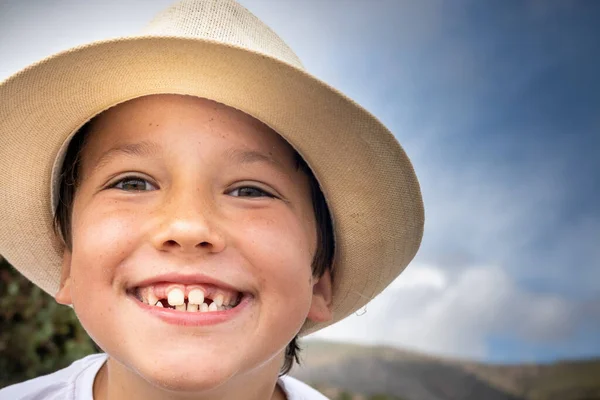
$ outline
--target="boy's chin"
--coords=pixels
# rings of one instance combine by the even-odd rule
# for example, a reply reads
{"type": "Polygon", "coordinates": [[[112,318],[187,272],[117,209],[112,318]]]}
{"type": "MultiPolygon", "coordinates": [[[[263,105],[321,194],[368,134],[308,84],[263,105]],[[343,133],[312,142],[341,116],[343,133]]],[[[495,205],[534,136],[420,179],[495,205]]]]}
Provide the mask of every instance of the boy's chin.
{"type": "Polygon", "coordinates": [[[217,391],[221,388],[225,387],[231,381],[235,374],[230,371],[218,368],[202,368],[194,369],[194,364],[190,363],[189,368],[179,368],[173,371],[165,370],[148,370],[142,377],[153,386],[164,391],[176,393],[208,393],[217,391]]]}
{"type": "MultiPolygon", "coordinates": [[[[221,389],[228,390],[243,383],[247,379],[253,379],[249,376],[244,379],[244,375],[254,375],[251,371],[259,372],[248,363],[248,358],[239,360],[230,358],[232,355],[235,359],[235,352],[231,352],[228,356],[224,355],[219,359],[201,357],[191,353],[184,356],[176,357],[171,354],[167,356],[158,358],[147,358],[132,360],[126,368],[130,372],[157,389],[175,393],[204,393],[217,392],[221,389]]],[[[261,365],[270,370],[266,365],[261,365]]],[[[274,366],[277,371],[279,366],[274,366]]]]}
{"type": "Polygon", "coordinates": [[[208,363],[198,360],[190,359],[181,362],[171,363],[167,365],[160,363],[145,365],[143,370],[138,371],[144,379],[156,386],[171,391],[196,392],[203,392],[213,390],[228,382],[234,376],[237,369],[228,363],[208,363]]]}

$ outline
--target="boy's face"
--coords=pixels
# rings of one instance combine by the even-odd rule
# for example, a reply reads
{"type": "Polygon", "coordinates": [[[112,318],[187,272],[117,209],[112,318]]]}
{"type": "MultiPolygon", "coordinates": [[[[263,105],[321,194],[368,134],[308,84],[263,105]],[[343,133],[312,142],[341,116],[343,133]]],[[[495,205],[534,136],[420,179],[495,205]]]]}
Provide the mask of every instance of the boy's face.
{"type": "Polygon", "coordinates": [[[297,169],[291,147],[272,130],[241,112],[207,100],[177,95],[163,95],[140,98],[110,109],[96,120],[81,155],[80,183],[75,194],[72,217],[72,251],[65,251],[62,290],[56,295],[59,302],[72,304],[83,326],[119,369],[140,376],[154,385],[176,390],[212,390],[240,376],[258,377],[263,370],[278,371],[282,361],[282,351],[300,329],[307,317],[319,321],[329,320],[330,282],[328,273],[321,281],[312,277],[311,262],[316,249],[316,229],[308,178],[297,169]],[[236,305],[209,312],[170,310],[168,296],[175,287],[185,294],[183,309],[195,310],[188,292],[195,288],[203,291],[208,305],[221,294],[220,302],[236,305]],[[165,307],[153,305],[155,295],[165,307]]]}

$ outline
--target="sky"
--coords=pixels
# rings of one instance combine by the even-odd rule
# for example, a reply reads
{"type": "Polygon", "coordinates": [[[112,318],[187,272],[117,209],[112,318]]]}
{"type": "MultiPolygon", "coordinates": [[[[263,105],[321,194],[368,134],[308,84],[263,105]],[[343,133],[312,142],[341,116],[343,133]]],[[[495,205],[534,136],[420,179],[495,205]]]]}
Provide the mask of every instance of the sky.
{"type": "MultiPolygon", "coordinates": [[[[313,338],[392,345],[433,354],[502,363],[554,361],[560,359],[600,356],[600,92],[599,1],[568,2],[549,0],[512,1],[372,0],[241,0],[246,7],[275,30],[293,48],[310,72],[345,93],[378,117],[395,135],[413,162],[422,187],[426,214],[425,232],[420,252],[406,271],[364,309],[341,322],[314,334],[313,338]]],[[[172,0],[0,0],[0,81],[40,58],[79,44],[136,32],[172,0]]]]}

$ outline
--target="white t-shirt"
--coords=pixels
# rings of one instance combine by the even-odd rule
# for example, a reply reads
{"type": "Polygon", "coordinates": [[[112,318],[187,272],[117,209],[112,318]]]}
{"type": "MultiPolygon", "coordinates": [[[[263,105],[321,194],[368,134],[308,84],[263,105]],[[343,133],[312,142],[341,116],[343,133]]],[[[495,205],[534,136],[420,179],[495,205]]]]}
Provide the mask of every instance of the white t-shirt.
{"type": "MultiPolygon", "coordinates": [[[[76,361],[68,367],[53,373],[0,389],[0,400],[93,400],[93,384],[95,377],[107,358],[106,354],[94,354],[76,361]]],[[[289,376],[284,376],[279,379],[278,383],[286,394],[288,400],[326,400],[328,399],[311,387],[289,376]]]]}

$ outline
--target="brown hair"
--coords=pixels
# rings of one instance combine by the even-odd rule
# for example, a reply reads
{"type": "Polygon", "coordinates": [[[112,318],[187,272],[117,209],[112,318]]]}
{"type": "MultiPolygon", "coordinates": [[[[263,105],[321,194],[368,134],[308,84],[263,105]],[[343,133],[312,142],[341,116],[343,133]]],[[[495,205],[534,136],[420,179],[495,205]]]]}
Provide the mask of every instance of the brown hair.
{"type": "MultiPolygon", "coordinates": [[[[61,236],[67,248],[72,249],[71,225],[72,211],[75,194],[79,181],[81,158],[81,153],[91,129],[95,117],[80,128],[69,143],[61,169],[58,199],[54,219],[55,232],[61,236]]],[[[320,186],[311,170],[299,153],[295,152],[295,158],[296,168],[305,173],[309,180],[312,202],[317,228],[317,248],[311,264],[313,276],[320,277],[332,266],[334,251],[334,239],[330,213],[320,186]]],[[[300,349],[297,336],[286,346],[284,362],[279,375],[288,374],[295,362],[299,363],[299,355],[300,349]]]]}

